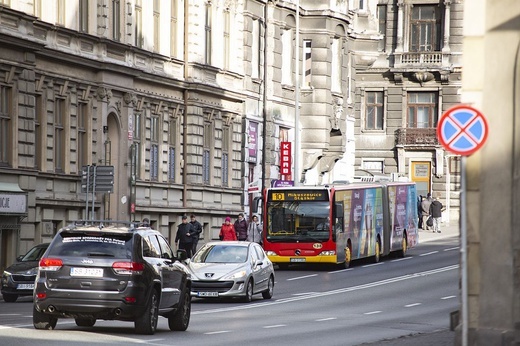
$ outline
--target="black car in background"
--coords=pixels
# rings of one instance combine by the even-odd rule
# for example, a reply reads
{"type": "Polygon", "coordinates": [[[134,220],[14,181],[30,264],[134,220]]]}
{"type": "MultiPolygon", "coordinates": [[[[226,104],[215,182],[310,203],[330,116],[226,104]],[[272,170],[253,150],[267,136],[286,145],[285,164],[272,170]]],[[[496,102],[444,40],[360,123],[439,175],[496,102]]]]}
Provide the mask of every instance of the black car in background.
{"type": "Polygon", "coordinates": [[[43,243],[32,248],[24,255],[19,256],[14,264],[5,269],[1,278],[1,292],[5,302],[15,302],[19,296],[31,296],[33,293],[34,285],[39,264],[39,261],[49,245],[49,243],[43,243]]]}
{"type": "Polygon", "coordinates": [[[136,332],[142,334],[155,334],[159,315],[167,318],[170,330],[186,330],[189,324],[191,309],[191,278],[188,270],[181,261],[186,259],[186,252],[180,251],[175,255],[168,243],[161,233],[146,226],[142,227],[132,224],[97,222],[75,224],[64,228],[55,236],[43,258],[40,260],[34,295],[33,324],[36,329],[54,329],[59,318],[74,318],[77,326],[92,327],[97,319],[129,321],[134,322],[136,332]]]}

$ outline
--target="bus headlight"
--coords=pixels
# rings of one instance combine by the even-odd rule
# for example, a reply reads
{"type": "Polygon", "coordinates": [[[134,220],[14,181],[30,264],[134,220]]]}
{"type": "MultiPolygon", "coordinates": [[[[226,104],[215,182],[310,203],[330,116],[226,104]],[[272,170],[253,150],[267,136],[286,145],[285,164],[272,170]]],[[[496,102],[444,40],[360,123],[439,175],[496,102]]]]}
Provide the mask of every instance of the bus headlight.
{"type": "Polygon", "coordinates": [[[273,251],[266,251],[266,255],[269,256],[277,256],[277,253],[273,251]]]}
{"type": "Polygon", "coordinates": [[[319,254],[322,256],[332,256],[336,255],[336,252],[333,250],[329,250],[331,251],[323,251],[319,254]]]}

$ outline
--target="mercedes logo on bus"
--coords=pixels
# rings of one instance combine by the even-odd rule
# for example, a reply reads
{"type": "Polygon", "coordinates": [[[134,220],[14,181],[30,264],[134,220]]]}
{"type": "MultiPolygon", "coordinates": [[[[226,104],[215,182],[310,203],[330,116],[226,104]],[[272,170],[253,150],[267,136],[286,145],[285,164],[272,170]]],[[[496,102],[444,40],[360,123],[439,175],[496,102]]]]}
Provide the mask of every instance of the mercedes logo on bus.
{"type": "Polygon", "coordinates": [[[296,250],[295,251],[295,255],[300,256],[301,255],[301,251],[302,250],[298,249],[296,250]]]}

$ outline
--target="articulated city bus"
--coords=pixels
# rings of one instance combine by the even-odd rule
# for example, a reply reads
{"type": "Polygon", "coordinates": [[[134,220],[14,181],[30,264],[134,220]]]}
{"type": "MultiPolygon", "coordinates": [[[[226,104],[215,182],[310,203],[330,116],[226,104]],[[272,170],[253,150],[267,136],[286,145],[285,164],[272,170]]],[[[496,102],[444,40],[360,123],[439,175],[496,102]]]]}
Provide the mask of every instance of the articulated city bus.
{"type": "Polygon", "coordinates": [[[377,263],[381,257],[394,252],[404,257],[408,248],[418,245],[418,221],[416,188],[415,183],[399,182],[381,182],[379,183],[356,183],[332,186],[314,187],[290,187],[266,189],[264,193],[263,222],[263,246],[270,260],[283,268],[292,263],[320,263],[339,264],[348,269],[353,260],[371,257],[377,263]]]}

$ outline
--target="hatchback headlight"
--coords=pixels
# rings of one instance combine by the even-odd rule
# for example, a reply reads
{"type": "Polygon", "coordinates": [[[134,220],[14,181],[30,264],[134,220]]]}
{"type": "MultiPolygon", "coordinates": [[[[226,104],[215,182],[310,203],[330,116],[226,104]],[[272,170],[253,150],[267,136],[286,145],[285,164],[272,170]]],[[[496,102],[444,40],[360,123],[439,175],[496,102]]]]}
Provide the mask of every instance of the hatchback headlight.
{"type": "Polygon", "coordinates": [[[246,276],[247,274],[245,270],[241,270],[243,271],[236,272],[225,277],[225,279],[229,279],[234,280],[242,278],[246,276]]]}

